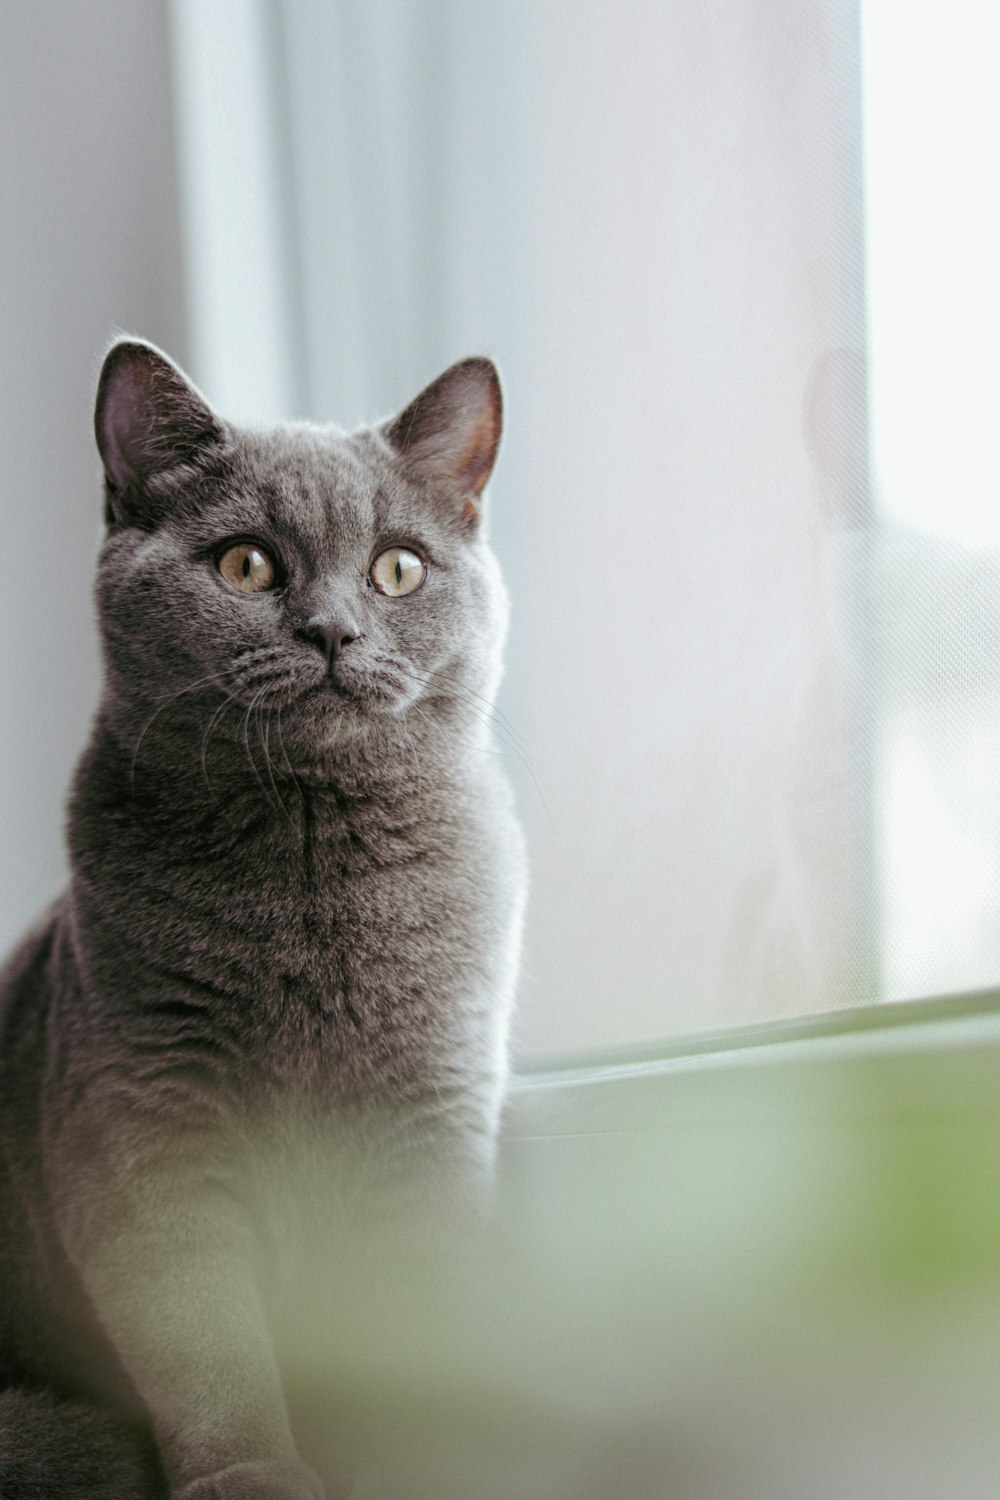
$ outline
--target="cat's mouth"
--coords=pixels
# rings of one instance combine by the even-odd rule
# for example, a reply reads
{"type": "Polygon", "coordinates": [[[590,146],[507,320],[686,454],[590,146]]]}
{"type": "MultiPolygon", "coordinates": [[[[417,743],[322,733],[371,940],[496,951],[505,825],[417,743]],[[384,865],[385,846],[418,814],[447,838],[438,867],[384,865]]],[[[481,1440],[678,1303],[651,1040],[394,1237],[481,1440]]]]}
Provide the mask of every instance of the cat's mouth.
{"type": "Polygon", "coordinates": [[[290,709],[297,703],[325,714],[348,711],[392,713],[403,708],[421,693],[422,679],[393,654],[364,652],[358,647],[348,647],[328,662],[323,660],[314,652],[299,654],[290,659],[286,651],[275,646],[249,647],[239,653],[231,682],[248,706],[270,703],[290,709]]]}
{"type": "Polygon", "coordinates": [[[353,708],[361,712],[391,711],[401,696],[402,685],[383,672],[362,672],[356,667],[346,667],[339,663],[335,663],[309,691],[308,696],[333,711],[353,708]]]}
{"type": "Polygon", "coordinates": [[[415,686],[401,665],[384,657],[351,660],[348,652],[328,663],[309,656],[290,661],[283,652],[257,649],[242,654],[234,684],[238,698],[251,711],[255,708],[266,714],[273,709],[287,723],[300,715],[313,724],[313,732],[322,732],[322,725],[339,716],[351,719],[399,713],[416,695],[415,686]]]}
{"type": "Polygon", "coordinates": [[[351,688],[329,673],[311,690],[322,697],[338,699],[348,699],[356,696],[351,688]]]}

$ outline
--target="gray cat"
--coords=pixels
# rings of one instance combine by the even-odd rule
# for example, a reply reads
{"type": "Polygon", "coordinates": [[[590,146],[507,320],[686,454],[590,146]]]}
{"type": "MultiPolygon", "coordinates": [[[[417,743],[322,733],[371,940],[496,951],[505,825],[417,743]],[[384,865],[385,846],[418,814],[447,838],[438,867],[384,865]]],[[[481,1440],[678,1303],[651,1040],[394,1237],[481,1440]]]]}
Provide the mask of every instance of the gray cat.
{"type": "Polygon", "coordinates": [[[171,361],[147,343],[124,339],[110,349],[99,381],[95,425],[106,477],[106,526],[96,586],[105,659],[105,690],[70,801],[71,888],[7,964],[0,995],[0,1496],[303,1500],[324,1493],[292,1440],[273,1326],[311,1245],[349,1246],[355,1233],[398,1248],[420,1218],[446,1227],[487,1192],[501,1096],[524,891],[522,846],[505,780],[487,746],[507,611],[503,588],[482,528],[483,493],[499,443],[502,400],[493,364],[474,358],[451,367],[393,421],[349,435],[303,424],[249,432],[221,421],[171,361]]]}

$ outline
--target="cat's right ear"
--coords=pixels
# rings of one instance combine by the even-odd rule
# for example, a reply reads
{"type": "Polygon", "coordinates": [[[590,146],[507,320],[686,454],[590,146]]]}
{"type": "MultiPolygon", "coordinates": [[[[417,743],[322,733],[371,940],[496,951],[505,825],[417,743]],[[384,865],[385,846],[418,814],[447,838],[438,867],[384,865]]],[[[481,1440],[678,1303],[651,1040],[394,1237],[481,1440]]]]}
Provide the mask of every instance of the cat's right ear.
{"type": "Polygon", "coordinates": [[[95,432],[106,480],[106,518],[109,524],[140,520],[152,521],[163,506],[163,486],[155,483],[157,478],[224,443],[226,435],[221,423],[192,384],[167,356],[147,342],[122,338],[111,347],[103,362],[95,404],[95,432]]]}
{"type": "Polygon", "coordinates": [[[498,373],[491,359],[474,357],[455,363],[424,390],[402,413],[382,426],[383,435],[416,475],[446,488],[461,526],[474,530],[480,519],[483,490],[492,472],[501,435],[502,419],[502,397],[498,373]]]}

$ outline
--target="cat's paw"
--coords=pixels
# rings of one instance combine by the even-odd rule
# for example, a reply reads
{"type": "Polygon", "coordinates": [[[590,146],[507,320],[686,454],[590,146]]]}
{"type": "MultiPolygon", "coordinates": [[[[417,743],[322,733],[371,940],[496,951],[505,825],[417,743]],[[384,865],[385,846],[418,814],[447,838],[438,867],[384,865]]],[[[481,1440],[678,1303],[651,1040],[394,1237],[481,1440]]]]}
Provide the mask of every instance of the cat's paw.
{"type": "Polygon", "coordinates": [[[325,1500],[325,1491],[318,1477],[304,1466],[261,1462],[236,1464],[194,1481],[174,1493],[173,1500],[325,1500]]]}

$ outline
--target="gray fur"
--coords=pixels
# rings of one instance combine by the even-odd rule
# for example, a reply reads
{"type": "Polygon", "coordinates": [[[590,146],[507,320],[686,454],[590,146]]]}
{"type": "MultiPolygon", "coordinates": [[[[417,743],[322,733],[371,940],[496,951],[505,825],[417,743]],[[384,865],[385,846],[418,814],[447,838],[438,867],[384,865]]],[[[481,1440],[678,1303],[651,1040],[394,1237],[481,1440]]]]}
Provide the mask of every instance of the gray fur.
{"type": "Polygon", "coordinates": [[[507,607],[479,513],[500,430],[499,385],[488,361],[470,360],[449,370],[394,422],[353,434],[298,424],[252,433],[223,423],[164,355],[135,340],[110,350],[99,387],[96,428],[105,468],[107,529],[96,588],[105,654],[105,691],[70,801],[71,888],[10,961],[0,981],[0,1435],[0,1500],[40,1495],[246,1500],[307,1500],[323,1490],[300,1462],[290,1433],[272,1325],[309,1244],[348,1245],[355,1231],[405,1242],[416,1202],[443,1228],[487,1190],[502,1089],[524,886],[521,839],[488,737],[507,607]],[[230,538],[257,540],[283,561],[282,589],[242,595],[218,575],[217,551],[230,538]],[[424,586],[401,599],[381,596],[366,581],[374,555],[402,542],[429,559],[424,586]],[[308,630],[345,615],[359,633],[331,669],[308,630]],[[137,1434],[151,1424],[167,1481],[137,1434]]]}

